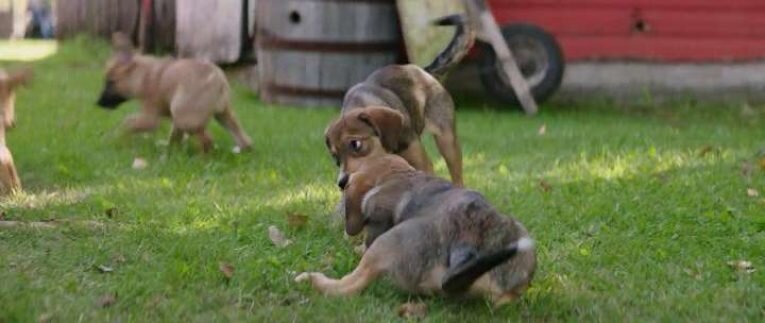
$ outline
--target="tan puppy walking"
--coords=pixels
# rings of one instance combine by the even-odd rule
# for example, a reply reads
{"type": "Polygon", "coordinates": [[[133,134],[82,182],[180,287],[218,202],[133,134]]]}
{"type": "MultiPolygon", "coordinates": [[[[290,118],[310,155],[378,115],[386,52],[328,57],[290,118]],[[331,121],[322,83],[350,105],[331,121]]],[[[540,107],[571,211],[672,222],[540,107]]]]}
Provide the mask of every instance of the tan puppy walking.
{"type": "Polygon", "coordinates": [[[19,86],[25,85],[30,79],[32,75],[31,70],[21,70],[8,73],[0,68],[0,195],[5,195],[22,189],[21,182],[16,169],[11,152],[6,145],[6,131],[15,126],[15,92],[19,86]]]}
{"type": "Polygon", "coordinates": [[[172,119],[172,129],[169,138],[169,144],[179,143],[185,134],[197,137],[204,152],[209,152],[213,146],[212,138],[206,127],[210,119],[214,118],[234,137],[236,144],[235,150],[245,150],[251,147],[251,139],[245,134],[235,116],[230,103],[230,88],[223,71],[212,63],[195,59],[179,59],[159,58],[135,53],[132,43],[124,34],[114,33],[112,41],[113,53],[107,64],[105,85],[97,104],[103,108],[113,109],[130,98],[136,98],[141,101],[141,109],[139,113],[125,120],[125,126],[132,132],[141,132],[154,130],[159,124],[160,118],[165,117],[172,119]]]}

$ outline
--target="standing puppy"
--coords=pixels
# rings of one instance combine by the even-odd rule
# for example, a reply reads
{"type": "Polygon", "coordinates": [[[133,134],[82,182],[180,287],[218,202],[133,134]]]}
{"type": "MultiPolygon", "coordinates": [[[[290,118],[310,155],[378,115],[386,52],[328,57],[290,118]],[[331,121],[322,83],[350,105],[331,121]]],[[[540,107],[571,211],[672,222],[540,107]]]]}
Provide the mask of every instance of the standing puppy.
{"type": "Polygon", "coordinates": [[[14,164],[11,152],[6,145],[6,130],[15,126],[15,90],[28,82],[32,75],[31,70],[22,70],[8,73],[0,68],[0,195],[5,195],[12,192],[21,190],[21,183],[14,164]]]}
{"type": "Polygon", "coordinates": [[[205,127],[213,116],[235,139],[237,146],[234,150],[245,150],[251,146],[251,140],[242,130],[230,105],[229,92],[229,85],[222,70],[212,63],[194,59],[167,59],[136,54],[130,41],[124,34],[115,33],[112,40],[113,54],[107,63],[106,82],[97,104],[103,108],[113,109],[130,98],[137,98],[142,102],[140,113],[125,120],[125,126],[132,132],[152,131],[159,125],[160,117],[168,117],[172,119],[172,129],[169,139],[171,145],[180,142],[185,133],[197,137],[204,152],[209,152],[213,145],[212,139],[205,127]]]}
{"type": "MultiPolygon", "coordinates": [[[[354,86],[346,94],[343,104],[341,117],[332,122],[325,133],[327,147],[336,160],[345,160],[345,147],[338,147],[339,143],[349,138],[358,138],[362,140],[374,137],[382,144],[373,148],[400,155],[416,168],[432,174],[433,167],[420,140],[424,130],[432,133],[439,151],[446,161],[453,183],[459,186],[463,186],[461,149],[457,138],[454,114],[454,104],[450,95],[433,75],[442,75],[450,65],[459,61],[472,45],[474,33],[462,16],[457,15],[444,18],[435,23],[439,25],[456,25],[457,29],[454,37],[447,48],[428,66],[424,69],[414,65],[391,65],[380,69],[371,74],[365,81],[354,86]]],[[[355,156],[362,152],[374,153],[364,147],[352,147],[355,156]]],[[[340,177],[349,172],[348,165],[337,163],[341,168],[340,177]]]]}
{"type": "Polygon", "coordinates": [[[517,299],[527,288],[535,272],[536,260],[533,242],[521,223],[498,212],[477,192],[454,187],[449,182],[413,169],[398,155],[386,155],[366,159],[343,186],[346,211],[346,231],[358,233],[366,226],[368,248],[354,271],[340,279],[331,279],[320,273],[304,273],[297,276],[296,282],[309,281],[314,288],[327,295],[348,295],[359,292],[381,275],[386,276],[402,289],[419,294],[475,295],[487,297],[498,305],[517,299]]]}

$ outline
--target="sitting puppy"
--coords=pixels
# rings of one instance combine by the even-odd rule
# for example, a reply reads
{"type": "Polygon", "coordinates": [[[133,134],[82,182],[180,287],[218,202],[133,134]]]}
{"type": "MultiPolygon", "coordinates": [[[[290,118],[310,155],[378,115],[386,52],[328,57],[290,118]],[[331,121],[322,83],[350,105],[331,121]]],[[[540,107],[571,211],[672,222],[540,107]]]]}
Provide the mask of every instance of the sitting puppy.
{"type": "MultiPolygon", "coordinates": [[[[454,114],[454,104],[450,95],[433,75],[442,75],[448,66],[460,60],[472,45],[474,34],[462,16],[457,15],[445,17],[435,23],[439,25],[457,25],[455,36],[445,50],[428,66],[424,69],[414,65],[391,65],[380,69],[371,74],[365,81],[354,86],[346,93],[343,104],[341,117],[330,124],[325,133],[326,143],[331,153],[336,160],[346,159],[339,144],[349,138],[358,138],[360,142],[373,136],[383,143],[379,148],[387,152],[400,155],[416,168],[432,174],[432,165],[420,140],[421,133],[426,130],[433,134],[436,144],[448,167],[453,183],[458,186],[463,186],[461,149],[457,138],[454,114]]],[[[347,172],[346,166],[338,163],[341,168],[340,176],[347,172]]],[[[371,152],[360,145],[356,152],[371,152]]]]}
{"type": "Polygon", "coordinates": [[[15,91],[18,87],[27,84],[32,75],[31,70],[21,70],[8,73],[0,68],[0,195],[4,195],[12,192],[21,190],[21,183],[14,164],[11,152],[7,147],[5,138],[6,130],[15,126],[15,91]]]}
{"type": "Polygon", "coordinates": [[[463,294],[486,296],[498,306],[519,297],[528,287],[535,271],[536,259],[533,243],[522,223],[498,213],[479,193],[454,187],[448,182],[413,169],[400,157],[392,154],[365,159],[343,187],[346,210],[346,219],[352,227],[366,227],[368,247],[356,269],[341,279],[331,279],[320,273],[302,273],[295,278],[297,282],[310,281],[314,288],[327,295],[348,295],[361,291],[380,275],[385,275],[401,288],[413,293],[458,295],[463,294]]]}
{"type": "Polygon", "coordinates": [[[211,137],[205,126],[213,116],[234,137],[236,144],[235,151],[248,149],[251,145],[251,140],[242,130],[230,105],[229,92],[229,85],[223,72],[215,64],[195,59],[167,59],[135,54],[131,41],[124,34],[115,33],[112,40],[113,54],[107,64],[106,82],[97,104],[103,108],[114,109],[129,98],[138,98],[142,103],[141,112],[125,121],[126,127],[133,132],[151,131],[158,126],[160,117],[170,117],[172,121],[172,129],[169,139],[170,145],[180,142],[185,134],[193,135],[197,137],[204,152],[209,152],[213,145],[211,137]]]}

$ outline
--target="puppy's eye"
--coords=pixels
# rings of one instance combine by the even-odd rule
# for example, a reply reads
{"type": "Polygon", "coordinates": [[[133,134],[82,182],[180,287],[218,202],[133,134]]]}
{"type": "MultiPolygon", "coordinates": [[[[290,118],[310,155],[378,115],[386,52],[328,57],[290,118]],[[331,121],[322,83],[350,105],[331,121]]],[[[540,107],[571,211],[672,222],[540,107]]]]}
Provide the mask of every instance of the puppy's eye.
{"type": "Polygon", "coordinates": [[[362,145],[361,141],[357,140],[351,140],[349,143],[350,148],[354,151],[357,152],[361,150],[362,146],[362,145]]]}

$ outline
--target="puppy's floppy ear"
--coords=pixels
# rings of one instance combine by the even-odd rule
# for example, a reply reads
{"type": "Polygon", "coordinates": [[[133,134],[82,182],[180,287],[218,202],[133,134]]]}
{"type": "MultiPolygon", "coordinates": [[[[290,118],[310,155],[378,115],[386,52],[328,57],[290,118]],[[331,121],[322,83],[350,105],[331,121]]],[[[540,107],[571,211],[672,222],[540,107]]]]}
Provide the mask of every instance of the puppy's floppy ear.
{"type": "Polygon", "coordinates": [[[24,69],[18,70],[10,73],[8,78],[10,87],[13,88],[24,85],[28,84],[32,77],[33,73],[31,69],[26,68],[24,69]]]}
{"type": "Polygon", "coordinates": [[[397,152],[401,133],[405,126],[405,118],[401,113],[393,109],[381,107],[368,107],[358,114],[358,119],[372,127],[376,134],[380,139],[385,149],[390,152],[397,152]]]}
{"type": "Polygon", "coordinates": [[[134,52],[134,48],[131,39],[125,34],[121,32],[116,32],[112,34],[112,46],[113,54],[118,57],[122,61],[129,61],[133,56],[134,52]]]}

